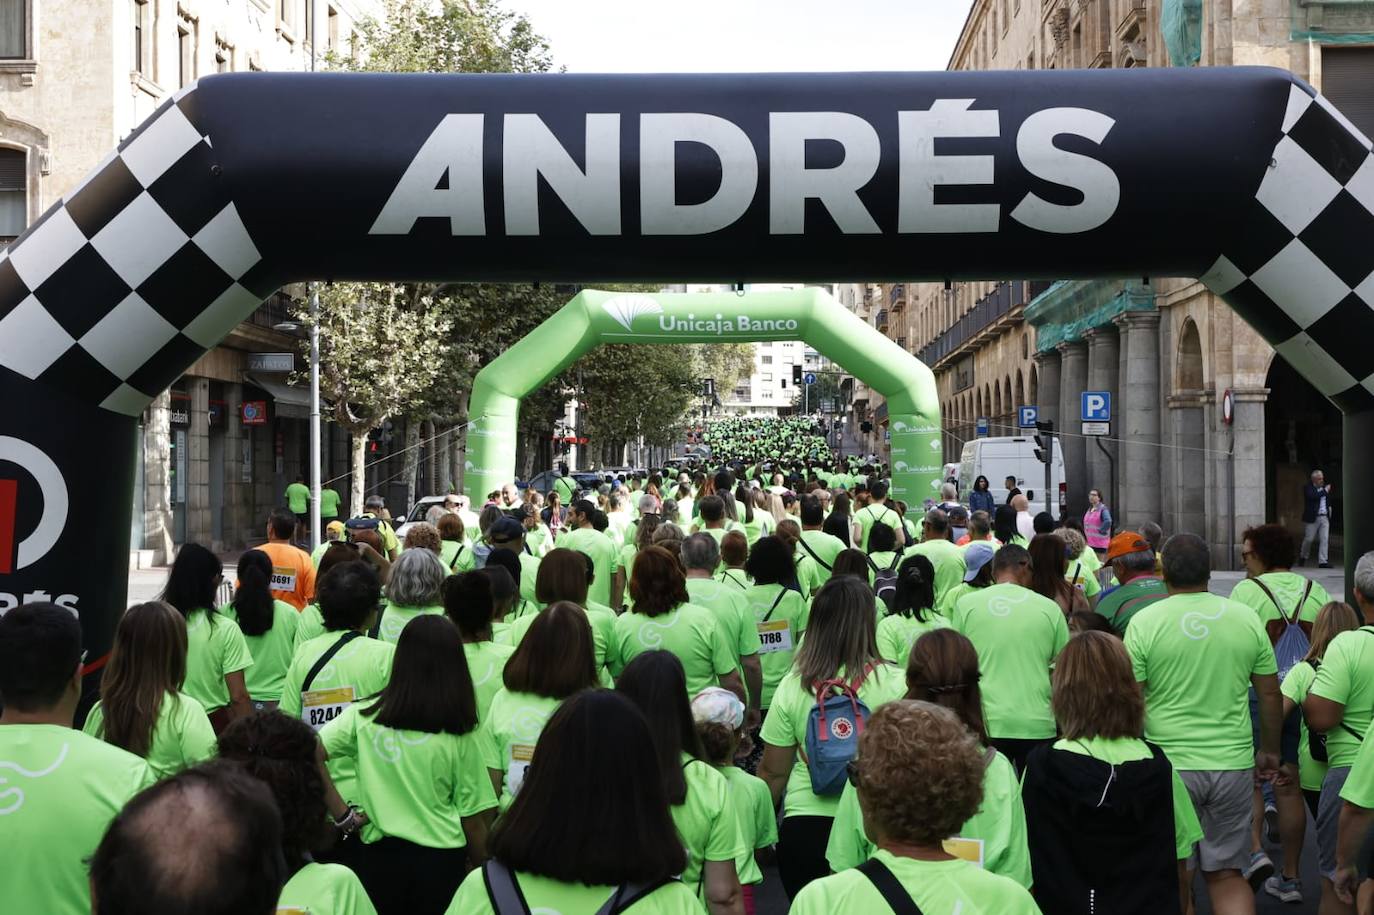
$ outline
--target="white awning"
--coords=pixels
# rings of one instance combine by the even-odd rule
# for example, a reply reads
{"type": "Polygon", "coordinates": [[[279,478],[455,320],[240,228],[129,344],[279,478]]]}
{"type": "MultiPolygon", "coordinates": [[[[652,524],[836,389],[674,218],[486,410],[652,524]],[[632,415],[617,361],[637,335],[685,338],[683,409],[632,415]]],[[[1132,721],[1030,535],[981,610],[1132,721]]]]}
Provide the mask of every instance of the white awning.
{"type": "Polygon", "coordinates": [[[308,419],[310,415],[310,393],[307,387],[289,385],[282,381],[258,373],[243,373],[246,380],[270,394],[273,398],[275,415],[284,418],[308,419]]]}

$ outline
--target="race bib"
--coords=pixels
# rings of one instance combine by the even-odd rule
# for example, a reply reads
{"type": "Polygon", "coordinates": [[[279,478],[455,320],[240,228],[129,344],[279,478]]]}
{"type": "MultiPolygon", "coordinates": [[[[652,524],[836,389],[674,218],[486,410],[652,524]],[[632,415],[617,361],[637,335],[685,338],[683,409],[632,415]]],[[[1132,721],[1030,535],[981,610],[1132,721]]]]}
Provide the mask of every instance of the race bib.
{"type": "Polygon", "coordinates": [[[288,567],[274,567],[271,575],[270,590],[294,591],[296,587],[296,570],[288,567]]]}
{"type": "Polygon", "coordinates": [[[759,650],[759,654],[783,651],[790,651],[793,647],[792,635],[789,621],[784,619],[761,622],[757,624],[758,633],[761,645],[759,650]]]}
{"type": "Polygon", "coordinates": [[[509,750],[507,772],[507,786],[510,794],[515,795],[521,788],[528,768],[533,758],[535,746],[523,744],[512,744],[509,750]]]}
{"type": "Polygon", "coordinates": [[[980,868],[984,868],[984,840],[958,837],[952,837],[944,840],[942,844],[945,852],[955,857],[969,862],[980,868]]]}
{"type": "Polygon", "coordinates": [[[354,700],[354,690],[352,685],[327,689],[302,692],[301,720],[317,732],[327,723],[340,715],[354,700]]]}

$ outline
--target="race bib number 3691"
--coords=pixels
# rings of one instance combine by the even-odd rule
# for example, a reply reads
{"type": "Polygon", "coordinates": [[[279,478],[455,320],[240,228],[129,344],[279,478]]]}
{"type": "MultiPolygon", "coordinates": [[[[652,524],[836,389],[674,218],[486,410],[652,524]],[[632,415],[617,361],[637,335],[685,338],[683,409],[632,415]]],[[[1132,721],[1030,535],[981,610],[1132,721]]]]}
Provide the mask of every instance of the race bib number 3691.
{"type": "Polygon", "coordinates": [[[288,567],[274,567],[271,575],[270,590],[294,591],[296,587],[296,571],[288,567]]]}
{"type": "Polygon", "coordinates": [[[327,723],[340,715],[354,701],[354,688],[349,686],[303,692],[301,718],[309,726],[318,731],[327,723]]]}

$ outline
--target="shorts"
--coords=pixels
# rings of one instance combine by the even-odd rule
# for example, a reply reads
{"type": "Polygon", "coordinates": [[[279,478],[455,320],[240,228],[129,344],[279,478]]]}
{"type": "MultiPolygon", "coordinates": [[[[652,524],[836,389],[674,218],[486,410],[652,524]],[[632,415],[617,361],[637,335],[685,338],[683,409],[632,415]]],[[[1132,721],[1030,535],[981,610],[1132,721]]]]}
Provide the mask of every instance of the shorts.
{"type": "Polygon", "coordinates": [[[1219,771],[1211,770],[1178,770],[1178,774],[1188,791],[1198,815],[1204,837],[1189,860],[1189,868],[1200,867],[1205,873],[1226,870],[1243,870],[1249,863],[1251,851],[1251,829],[1254,777],[1252,769],[1219,771]]]}
{"type": "Polygon", "coordinates": [[[1333,878],[1336,868],[1336,855],[1339,819],[1344,801],[1339,796],[1351,770],[1350,766],[1329,768],[1322,784],[1316,819],[1316,835],[1318,850],[1319,875],[1329,880],[1333,878]]]}
{"type": "MultiPolygon", "coordinates": [[[[1283,720],[1281,728],[1280,755],[1281,763],[1297,764],[1301,734],[1301,712],[1295,708],[1292,713],[1283,720]]],[[[1258,711],[1258,696],[1252,685],[1249,689],[1249,704],[1252,727],[1252,743],[1258,749],[1260,745],[1260,727],[1258,711]]]]}
{"type": "Polygon", "coordinates": [[[294,513],[298,527],[304,527],[308,526],[309,517],[309,513],[294,513]]]}

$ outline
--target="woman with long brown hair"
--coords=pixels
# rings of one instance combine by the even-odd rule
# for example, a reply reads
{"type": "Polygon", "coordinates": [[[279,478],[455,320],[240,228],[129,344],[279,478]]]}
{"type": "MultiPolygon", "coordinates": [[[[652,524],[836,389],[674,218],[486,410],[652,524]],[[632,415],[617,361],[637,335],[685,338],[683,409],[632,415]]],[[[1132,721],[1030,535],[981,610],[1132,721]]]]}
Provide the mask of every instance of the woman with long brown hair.
{"type": "MultiPolygon", "coordinates": [[[[588,593],[594,574],[594,564],[586,554],[571,549],[554,548],[541,560],[535,586],[537,603],[543,608],[542,613],[557,602],[572,602],[583,609],[591,626],[594,640],[595,666],[604,686],[613,685],[605,669],[608,650],[614,639],[616,615],[607,607],[589,600],[588,593]]],[[[511,627],[511,644],[518,647],[539,614],[535,613],[518,619],[511,627]]]]}
{"type": "Polygon", "coordinates": [[[1188,892],[1183,863],[1203,834],[1188,791],[1161,749],[1142,740],[1145,708],[1142,690],[1121,640],[1112,634],[1088,630],[1073,637],[1058,656],[1052,676],[1052,707],[1061,738],[1031,751],[1027,759],[1021,794],[1027,815],[1035,896],[1044,912],[1077,912],[1150,913],[1182,912],[1188,892]]]}
{"type": "Polygon", "coordinates": [[[1031,540],[1028,550],[1030,555],[1032,581],[1030,589],[1043,596],[1055,601],[1066,616],[1077,610],[1085,611],[1090,609],[1085,596],[1066,579],[1067,568],[1066,547],[1063,539],[1054,534],[1038,534],[1031,540]]]}
{"type": "Polygon", "coordinates": [[[110,657],[102,679],[100,698],[87,717],[83,732],[146,759],[154,774],[161,778],[215,756],[215,736],[203,705],[181,691],[185,682],[188,639],[185,620],[177,610],[163,601],[151,601],[130,607],[119,620],[110,657]]]}
{"type": "MultiPolygon", "coordinates": [[[[984,771],[983,802],[978,812],[966,822],[950,843],[972,849],[981,843],[980,857],[984,868],[1030,887],[1031,875],[1024,810],[1020,800],[1020,789],[1015,769],[1007,758],[991,747],[983,718],[977,652],[968,638],[952,629],[937,629],[920,636],[912,647],[906,669],[907,699],[925,701],[952,709],[984,749],[984,771]]],[[[876,848],[865,833],[857,794],[852,784],[845,786],[825,854],[832,870],[837,873],[859,865],[872,856],[876,848]]]]}

